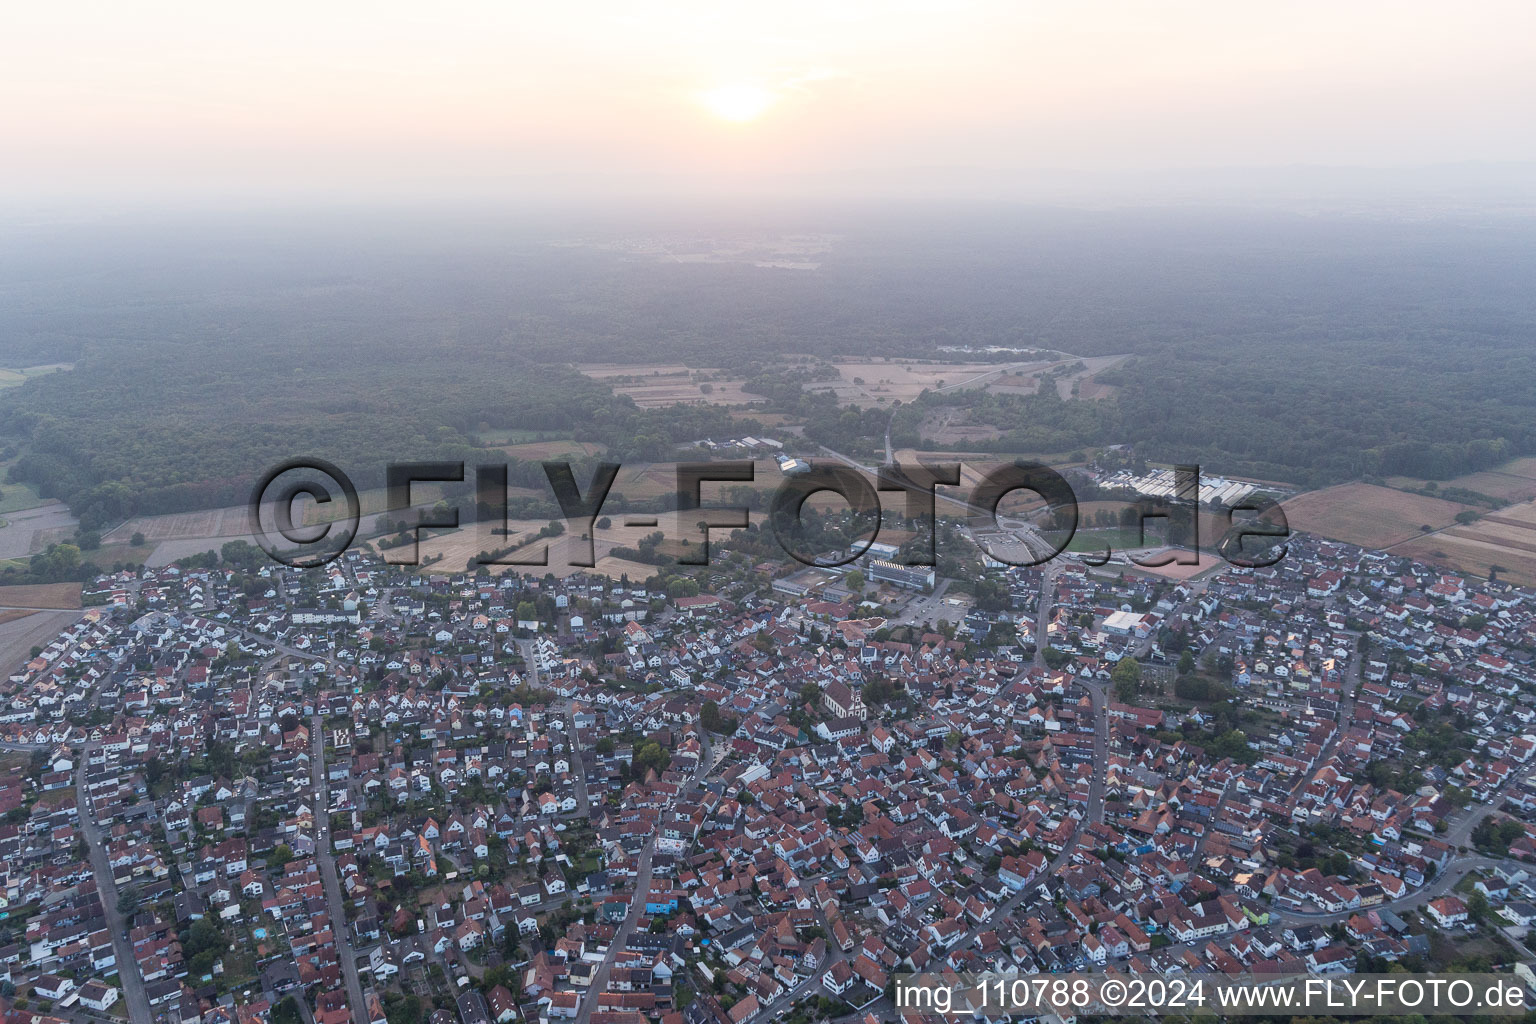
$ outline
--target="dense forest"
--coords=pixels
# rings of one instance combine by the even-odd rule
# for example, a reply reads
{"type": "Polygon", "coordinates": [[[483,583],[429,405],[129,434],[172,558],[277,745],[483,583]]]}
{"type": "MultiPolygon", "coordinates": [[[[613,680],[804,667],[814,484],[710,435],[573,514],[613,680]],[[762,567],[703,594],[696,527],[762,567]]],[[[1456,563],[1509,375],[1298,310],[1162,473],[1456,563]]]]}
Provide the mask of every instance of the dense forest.
{"type": "MultiPolygon", "coordinates": [[[[19,226],[0,237],[0,366],[71,362],[74,368],[0,391],[0,427],[24,453],[9,473],[69,502],[90,528],[126,515],[238,503],[260,471],[285,456],[321,455],[347,468],[362,487],[379,483],[387,458],[476,459],[475,433],[496,427],[555,432],[605,443],[618,459],[665,458],[679,441],[748,429],[718,408],[640,409],[571,367],[585,361],[678,362],[731,369],[824,444],[875,447],[891,413],[840,409],[828,397],[803,394],[789,354],[943,356],[949,346],[1039,346],[1082,355],[1129,353],[1133,358],[1101,376],[1118,394],[1099,403],[961,392],[941,398],[1002,429],[998,452],[1057,452],[1106,443],[1137,442],[1147,456],[1310,485],[1392,472],[1440,478],[1536,449],[1536,225],[1325,219],[1240,211],[1065,211],[973,208],[762,215],[691,222],[663,212],[618,222],[474,216],[288,219],[19,226]],[[814,230],[838,236],[814,272],[727,262],[676,262],[596,244],[616,237],[741,238],[814,230]]],[[[896,441],[911,443],[926,397],[898,416],[896,441]]]]}
{"type": "MultiPolygon", "coordinates": [[[[1219,472],[1316,486],[1369,476],[1403,475],[1441,479],[1498,464],[1517,454],[1536,450],[1536,421],[1518,421],[1517,412],[1530,410],[1528,388],[1519,383],[1536,373],[1536,356],[1489,360],[1490,369],[1475,374],[1440,371],[1433,356],[1379,368],[1368,388],[1344,360],[1369,357],[1374,347],[1361,343],[1349,357],[1337,345],[1254,350],[1240,369],[1213,357],[1202,360],[1173,348],[1140,355],[1124,366],[1101,374],[1098,379],[1123,388],[1114,401],[1063,401],[1052,387],[1025,397],[977,392],[922,397],[910,413],[935,405],[968,407],[974,421],[999,426],[1004,435],[993,441],[967,441],[958,448],[1006,453],[1060,453],[1091,446],[1132,441],[1146,458],[1168,462],[1199,462],[1219,472]],[[1299,353],[1316,360],[1314,371],[1298,373],[1287,363],[1299,353]],[[1509,365],[1506,377],[1491,372],[1491,365],[1509,365]]],[[[911,414],[902,415],[908,430],[896,438],[903,444],[920,445],[911,414]]]]}
{"type": "Polygon", "coordinates": [[[208,350],[182,343],[152,346],[125,359],[121,353],[93,352],[69,372],[39,377],[8,397],[5,427],[28,440],[12,471],[12,478],[36,482],[44,495],[65,498],[88,530],[130,515],[239,504],[264,469],[292,456],[319,456],[342,466],[363,488],[383,485],[386,462],[408,460],[487,461],[487,452],[470,438],[475,430],[510,427],[564,433],[604,442],[618,458],[653,460],[670,455],[679,441],[731,430],[730,415],[715,407],[641,410],[570,368],[537,365],[480,349],[382,353],[377,347],[338,342],[294,353],[253,338],[208,350]]]}

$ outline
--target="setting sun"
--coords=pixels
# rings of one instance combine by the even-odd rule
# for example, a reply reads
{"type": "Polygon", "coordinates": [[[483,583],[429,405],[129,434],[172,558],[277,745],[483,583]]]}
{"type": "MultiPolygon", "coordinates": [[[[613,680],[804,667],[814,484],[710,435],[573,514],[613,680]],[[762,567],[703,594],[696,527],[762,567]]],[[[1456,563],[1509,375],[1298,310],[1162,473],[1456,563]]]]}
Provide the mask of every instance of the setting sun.
{"type": "Polygon", "coordinates": [[[776,98],[770,90],[752,84],[731,84],[717,87],[704,93],[701,98],[705,107],[718,117],[727,121],[739,123],[756,119],[772,106],[776,98]]]}

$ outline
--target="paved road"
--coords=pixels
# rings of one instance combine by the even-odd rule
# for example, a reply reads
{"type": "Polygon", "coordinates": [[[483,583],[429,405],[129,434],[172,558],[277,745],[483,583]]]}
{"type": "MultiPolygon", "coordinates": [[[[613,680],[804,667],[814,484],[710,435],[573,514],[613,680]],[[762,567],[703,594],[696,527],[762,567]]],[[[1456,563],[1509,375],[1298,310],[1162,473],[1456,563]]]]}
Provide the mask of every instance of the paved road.
{"type": "MultiPolygon", "coordinates": [[[[567,700],[560,703],[561,711],[566,723],[566,735],[569,746],[571,767],[575,780],[575,795],[577,803],[577,815],[583,819],[590,819],[590,800],[584,762],[578,747],[574,717],[574,702],[567,700]]],[[[533,654],[534,643],[532,639],[521,639],[516,642],[525,664],[527,684],[536,691],[540,686],[540,678],[533,654]]]]}
{"type": "Polygon", "coordinates": [[[599,994],[605,991],[608,977],[617,956],[633,933],[643,912],[652,877],[652,863],[655,841],[654,837],[647,841],[640,855],[637,867],[635,896],[625,920],[613,937],[606,955],[594,974],[589,988],[582,998],[576,1024],[588,1024],[596,1006],[599,994]]]}
{"type": "Polygon", "coordinates": [[[1087,689],[1090,695],[1094,725],[1094,757],[1086,819],[1089,823],[1100,824],[1104,819],[1104,798],[1108,753],[1107,695],[1103,683],[1080,680],[1081,684],[1087,689]]]}
{"type": "MultiPolygon", "coordinates": [[[[1093,764],[1086,815],[1086,822],[1097,824],[1104,821],[1104,796],[1108,751],[1107,692],[1103,682],[1078,678],[1077,683],[1089,692],[1092,712],[1094,744],[1093,764]]],[[[1039,597],[1036,610],[1034,664],[1037,669],[1046,667],[1047,632],[1055,599],[1055,579],[1064,567],[1059,563],[1053,562],[1043,566],[1039,597]]],[[[1063,865],[1076,843],[1076,837],[1066,845],[1059,859],[1063,865]]],[[[1058,866],[1053,864],[1052,871],[1058,866]]]]}
{"type": "MultiPolygon", "coordinates": [[[[1411,909],[1444,895],[1464,876],[1473,871],[1485,871],[1502,864],[1519,867],[1529,872],[1533,870],[1531,865],[1512,859],[1492,858],[1481,854],[1469,853],[1453,856],[1446,867],[1423,887],[1401,898],[1379,905],[1387,909],[1411,909]]],[[[1489,800],[1471,809],[1463,820],[1452,826],[1442,840],[1454,848],[1466,845],[1471,833],[1480,822],[1495,812],[1503,802],[1505,792],[1502,788],[1493,794],[1489,800]]],[[[1313,921],[1331,922],[1346,919],[1359,911],[1334,913],[1302,910],[1287,910],[1283,913],[1313,921]]],[[[1519,777],[1512,776],[1510,785],[1519,777]]]]}
{"type": "Polygon", "coordinates": [[[539,689],[539,676],[533,655],[534,641],[529,638],[517,640],[517,645],[524,661],[529,686],[533,689],[539,689]]]}
{"type": "Polygon", "coordinates": [[[1036,668],[1047,668],[1044,654],[1047,648],[1048,627],[1055,598],[1055,580],[1062,568],[1059,564],[1053,561],[1042,568],[1042,579],[1036,607],[1034,632],[1035,652],[1033,663],[1036,668]]]}
{"type": "Polygon", "coordinates": [[[241,628],[230,623],[224,623],[224,628],[230,633],[271,649],[276,652],[263,663],[264,672],[284,656],[321,662],[340,674],[350,678],[358,673],[357,666],[343,662],[329,654],[303,650],[278,642],[274,637],[241,628]]]}
{"type": "Polygon", "coordinates": [[[118,908],[118,894],[104,844],[103,833],[97,821],[86,789],[85,770],[91,754],[99,745],[91,744],[81,749],[76,770],[79,818],[117,961],[118,975],[132,1024],[152,1024],[154,1016],[131,944],[127,937],[124,917],[118,908]]]}
{"type": "Polygon", "coordinates": [[[316,839],[316,860],[320,868],[333,934],[340,959],[354,1022],[366,1020],[366,1000],[357,968],[345,911],[345,905],[331,849],[328,806],[329,788],[325,773],[323,720],[317,713],[311,720],[312,761],[312,785],[315,791],[316,839]]]}
{"type": "MultiPolygon", "coordinates": [[[[1090,695],[1094,725],[1094,759],[1085,819],[1088,823],[1102,823],[1104,815],[1104,793],[1107,762],[1107,700],[1104,687],[1096,682],[1080,681],[1090,695]]],[[[1036,881],[999,903],[989,919],[969,929],[949,949],[964,948],[973,944],[980,932],[996,927],[993,923],[1009,915],[1022,904],[1040,900],[1035,885],[1059,872],[1070,862],[1078,841],[1078,831],[1062,847],[1062,850],[1049,863],[1036,881]]],[[[1054,602],[1055,578],[1061,567],[1053,563],[1044,566],[1037,612],[1037,640],[1036,665],[1043,667],[1044,632],[1050,608],[1054,602]]]]}
{"type": "Polygon", "coordinates": [[[1314,771],[1319,770],[1323,767],[1335,764],[1333,756],[1342,737],[1353,721],[1354,709],[1353,692],[1360,683],[1364,658],[1357,648],[1351,659],[1351,667],[1346,675],[1338,704],[1338,722],[1335,731],[1319,753],[1315,763],[1317,767],[1314,771]]]}
{"type": "Polygon", "coordinates": [[[1205,845],[1209,836],[1216,831],[1214,827],[1224,806],[1235,787],[1233,779],[1230,775],[1218,798],[1218,802],[1212,810],[1208,825],[1201,833],[1189,860],[1191,867],[1198,871],[1205,845]]]}
{"type": "Polygon", "coordinates": [[[1338,912],[1309,911],[1284,908],[1278,912],[1285,918],[1299,918],[1308,923],[1328,924],[1347,920],[1354,915],[1374,909],[1401,910],[1415,909],[1450,892],[1465,875],[1474,871],[1486,871],[1504,862],[1494,858],[1470,855],[1453,859],[1450,864],[1424,887],[1398,899],[1385,902],[1374,907],[1338,912]]]}
{"type": "Polygon", "coordinates": [[[759,1019],[771,1020],[775,1014],[789,1006],[797,1000],[809,995],[820,986],[822,975],[836,963],[848,958],[831,937],[831,929],[827,918],[818,903],[815,909],[818,916],[820,926],[827,936],[827,956],[808,977],[765,1006],[760,1007],[759,1019]]]}
{"type": "MultiPolygon", "coordinates": [[[[624,922],[614,935],[604,959],[594,973],[589,987],[580,1000],[576,1024],[588,1024],[596,1006],[599,993],[605,991],[609,974],[618,955],[624,948],[643,913],[652,878],[652,862],[656,840],[654,834],[645,844],[638,859],[635,883],[635,894],[624,922]]],[[[685,797],[719,763],[707,741],[702,751],[698,767],[678,793],[685,797]]],[[[579,759],[580,753],[575,747],[573,738],[572,754],[579,759]]]]}
{"type": "MultiPolygon", "coordinates": [[[[575,793],[578,816],[584,820],[590,818],[590,800],[584,762],[578,747],[574,714],[574,702],[568,700],[560,702],[561,713],[566,721],[566,735],[569,746],[571,767],[575,780],[575,793]]],[[[533,639],[523,639],[516,642],[525,664],[527,684],[536,691],[540,686],[540,678],[533,654],[533,639]]]]}
{"type": "MultiPolygon", "coordinates": [[[[1448,893],[1456,882],[1472,871],[1490,869],[1502,861],[1477,854],[1463,854],[1454,856],[1443,871],[1422,888],[1399,899],[1381,904],[1382,908],[1394,910],[1415,908],[1448,893]]],[[[1523,771],[1511,775],[1509,781],[1486,800],[1469,809],[1440,839],[1454,849],[1468,845],[1473,831],[1484,819],[1497,812],[1504,800],[1505,789],[1523,777],[1523,771]]],[[[1340,726],[1318,757],[1318,767],[1331,763],[1333,753],[1343,733],[1353,719],[1354,693],[1362,680],[1364,655],[1357,649],[1352,656],[1340,702],[1340,726]]],[[[1346,920],[1358,911],[1333,913],[1321,911],[1287,910],[1285,914],[1303,918],[1311,922],[1332,922],[1346,920]]],[[[1501,863],[1519,864],[1515,860],[1501,863]]]]}
{"type": "MultiPolygon", "coordinates": [[[[1529,865],[1475,854],[1465,854],[1454,857],[1434,879],[1416,891],[1373,908],[1397,911],[1416,909],[1448,893],[1469,873],[1489,870],[1503,863],[1531,869],[1529,865]]],[[[1107,709],[1105,689],[1102,684],[1078,680],[1089,691],[1093,706],[1095,742],[1094,767],[1086,818],[1090,822],[1102,822],[1105,765],[1107,760],[1107,709]]],[[[1356,651],[1340,697],[1338,729],[1318,757],[1318,766],[1328,763],[1353,716],[1355,690],[1360,686],[1364,657],[1356,651]]],[[[1468,845],[1472,831],[1502,804],[1504,794],[1502,790],[1474,808],[1452,826],[1442,839],[1454,848],[1468,845]]],[[[1046,628],[1054,598],[1054,576],[1060,567],[1053,563],[1046,565],[1036,615],[1036,666],[1044,666],[1043,655],[1046,648],[1046,628]]],[[[953,948],[967,947],[994,921],[1013,912],[1021,905],[1037,898],[1033,885],[999,903],[991,920],[965,932],[953,948]]],[[[1275,911],[1281,919],[1296,919],[1325,926],[1345,921],[1363,910],[1332,912],[1287,909],[1275,911]]],[[[1069,862],[1076,844],[1075,836],[1049,864],[1042,879],[1058,872],[1069,862]]],[[[1142,657],[1148,651],[1153,638],[1149,636],[1136,645],[1132,655],[1142,657]]],[[[1229,785],[1223,792],[1217,806],[1218,812],[1234,788],[1229,785]]],[[[1206,841],[1203,834],[1196,847],[1196,861],[1206,841]]],[[[1197,593],[1205,588],[1203,584],[1194,584],[1197,593]]]]}
{"type": "Polygon", "coordinates": [[[574,720],[574,702],[566,701],[563,707],[563,713],[566,719],[571,765],[575,780],[575,793],[578,816],[585,820],[590,820],[590,800],[584,760],[578,746],[576,726],[574,720]]]}
{"type": "Polygon", "coordinates": [[[1466,817],[1450,827],[1441,840],[1454,848],[1468,845],[1473,831],[1485,819],[1498,811],[1499,807],[1503,805],[1507,789],[1521,780],[1525,775],[1524,771],[1513,773],[1503,786],[1491,794],[1489,799],[1470,809],[1466,817]]]}

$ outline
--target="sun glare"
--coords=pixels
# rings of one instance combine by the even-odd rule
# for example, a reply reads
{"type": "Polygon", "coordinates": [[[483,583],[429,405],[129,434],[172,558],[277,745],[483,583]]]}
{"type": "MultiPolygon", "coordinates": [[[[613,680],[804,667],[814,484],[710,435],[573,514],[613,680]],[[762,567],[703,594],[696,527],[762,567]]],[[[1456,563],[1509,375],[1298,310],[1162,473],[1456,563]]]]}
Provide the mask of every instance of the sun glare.
{"type": "Polygon", "coordinates": [[[705,107],[718,117],[729,122],[740,123],[756,119],[771,107],[776,98],[772,92],[759,86],[748,84],[730,84],[720,86],[706,92],[701,97],[705,107]]]}

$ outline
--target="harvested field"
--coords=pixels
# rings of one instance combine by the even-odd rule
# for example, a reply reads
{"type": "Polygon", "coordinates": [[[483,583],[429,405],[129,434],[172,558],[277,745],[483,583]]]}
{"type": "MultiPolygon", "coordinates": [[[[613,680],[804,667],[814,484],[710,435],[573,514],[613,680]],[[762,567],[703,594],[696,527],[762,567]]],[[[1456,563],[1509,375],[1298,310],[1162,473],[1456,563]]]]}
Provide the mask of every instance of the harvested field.
{"type": "Polygon", "coordinates": [[[0,611],[0,624],[2,624],[25,618],[35,613],[31,611],[23,608],[9,608],[0,611]]]}
{"type": "Polygon", "coordinates": [[[1515,550],[1536,551],[1536,524],[1522,523],[1515,520],[1500,521],[1487,517],[1466,526],[1454,526],[1443,531],[1443,535],[1460,537],[1506,545],[1515,550]]]}
{"type": "MultiPolygon", "coordinates": [[[[947,390],[984,385],[1002,376],[1011,368],[1017,368],[1020,364],[923,362],[919,360],[868,359],[832,363],[839,376],[836,382],[820,382],[808,386],[808,390],[835,392],[840,402],[865,405],[888,403],[894,400],[909,402],[926,390],[947,390]]],[[[1027,364],[1044,368],[1049,363],[1027,364]]]]}
{"type": "MultiPolygon", "coordinates": [[[[898,463],[914,465],[941,464],[959,462],[961,466],[960,486],[956,487],[941,486],[940,493],[963,497],[980,483],[986,473],[1000,464],[1012,461],[994,453],[971,453],[936,451],[921,451],[909,448],[894,450],[893,455],[898,463]]],[[[1054,467],[1070,465],[1065,459],[1046,456],[1024,456],[1054,467]]],[[[1038,500],[1027,496],[1028,492],[1021,491],[1016,493],[1029,508],[1039,507],[1042,503],[1038,500]]]]}
{"type": "Polygon", "coordinates": [[[243,540],[254,545],[258,541],[254,534],[247,535],[211,538],[189,538],[151,542],[152,551],[143,560],[143,564],[150,567],[161,567],[170,565],[181,559],[204,554],[210,550],[217,553],[224,543],[234,540],[243,540]]]}
{"type": "Polygon", "coordinates": [[[144,564],[153,554],[157,546],[154,542],[147,542],[141,546],[131,545],[131,534],[129,539],[121,543],[105,543],[89,555],[98,565],[113,565],[119,562],[135,564],[144,564]]]}
{"type": "MultiPolygon", "coordinates": [[[[137,517],[103,535],[103,546],[129,544],[135,533],[142,533],[148,546],[161,545],[149,560],[151,565],[164,565],[186,556],[221,547],[224,542],[237,539],[254,541],[248,510],[244,505],[202,511],[137,517]]],[[[339,499],[322,506],[306,499],[295,511],[306,524],[314,525],[342,518],[346,512],[345,503],[339,499]]],[[[359,491],[359,501],[365,534],[373,525],[366,517],[387,511],[388,491],[383,487],[359,491]]],[[[429,506],[443,496],[442,484],[420,483],[412,486],[411,494],[414,505],[429,506]]],[[[509,488],[512,495],[537,493],[523,488],[509,488]]]]}
{"type": "Polygon", "coordinates": [[[1496,471],[1485,471],[1457,478],[1446,485],[1458,487],[1508,501],[1528,501],[1536,497],[1536,476],[1531,477],[1496,471]]]}
{"type": "Polygon", "coordinates": [[[1283,503],[1282,507],[1292,529],[1375,549],[1388,548],[1420,536],[1425,526],[1435,531],[1454,523],[1456,514],[1466,510],[1467,506],[1437,498],[1425,497],[1369,484],[1351,483],[1305,493],[1283,503]]]}
{"type": "Polygon", "coordinates": [[[661,571],[661,567],[609,556],[611,557],[600,557],[595,568],[583,571],[594,572],[615,579],[626,575],[633,581],[642,581],[656,575],[661,571]]]}
{"type": "Polygon", "coordinates": [[[1528,585],[1536,585],[1536,500],[1490,513],[1468,525],[1456,525],[1430,536],[1419,538],[1393,548],[1394,553],[1403,554],[1458,571],[1486,576],[1493,567],[1499,566],[1501,578],[1528,585]]]}
{"type": "Polygon", "coordinates": [[[1486,577],[1494,566],[1498,566],[1500,579],[1523,585],[1536,585],[1536,553],[1511,547],[1508,543],[1465,536],[1453,536],[1449,531],[1408,541],[1393,548],[1393,553],[1413,558],[1428,564],[1440,566],[1453,571],[1486,577]]]}
{"type": "MultiPolygon", "coordinates": [[[[1464,475],[1438,484],[1441,488],[1462,488],[1500,499],[1521,502],[1536,499],[1536,456],[1512,460],[1494,468],[1464,475]]],[[[1428,481],[1405,477],[1392,477],[1387,482],[1393,486],[1423,487],[1428,481]]]]}
{"type": "Polygon", "coordinates": [[[1081,382],[1076,397],[1081,400],[1092,401],[1097,401],[1111,398],[1119,392],[1119,388],[1111,385],[1105,384],[1093,379],[1086,379],[1081,382]]]}
{"type": "MultiPolygon", "coordinates": [[[[535,547],[549,543],[548,567],[491,567],[491,572],[518,571],[565,576],[585,568],[569,564],[570,546],[580,542],[571,533],[533,542],[532,537],[548,523],[546,519],[509,521],[512,537],[493,536],[469,522],[459,530],[426,537],[419,544],[422,558],[443,557],[432,566],[454,571],[468,568],[480,553],[521,542],[530,546],[506,556],[530,555],[535,547]]],[[[625,573],[643,578],[655,574],[660,567],[624,559],[611,554],[617,548],[639,548],[641,540],[659,531],[664,536],[656,552],[671,559],[682,553],[681,539],[693,536],[699,512],[628,513],[605,508],[601,517],[610,519],[608,528],[595,528],[594,548],[597,564],[594,571],[615,577],[625,573]]],[[[675,465],[651,464],[638,467],[640,479],[669,491],[675,490],[675,465]]],[[[759,490],[776,489],[784,479],[773,462],[759,459],[754,487],[759,490]]],[[[728,489],[745,484],[706,483],[703,495],[705,506],[729,506],[728,489]]],[[[846,502],[838,495],[828,492],[815,494],[807,504],[826,510],[846,509],[846,502]]],[[[613,491],[633,495],[638,494],[630,469],[621,470],[613,491]]],[[[724,543],[722,531],[712,531],[712,551],[724,543]]],[[[392,560],[396,552],[382,551],[385,561],[392,560]]],[[[753,512],[752,522],[761,522],[761,513],[753,512]]]]}
{"type": "Polygon", "coordinates": [[[1529,501],[1518,505],[1509,506],[1488,514],[1483,518],[1489,521],[1499,523],[1508,523],[1520,526],[1531,526],[1536,527],[1536,501],[1529,501]]]}
{"type": "Polygon", "coordinates": [[[941,493],[963,498],[966,492],[974,488],[980,483],[986,466],[997,461],[996,456],[978,455],[965,455],[941,452],[925,452],[912,449],[898,449],[893,454],[898,463],[912,465],[953,463],[957,461],[961,463],[960,487],[941,486],[941,493]]]}
{"type": "Polygon", "coordinates": [[[1037,376],[1008,372],[1004,372],[987,385],[988,390],[999,394],[1032,395],[1038,391],[1040,382],[1037,376]]]}
{"type": "MultiPolygon", "coordinates": [[[[674,493],[677,489],[677,463],[625,463],[616,477],[611,493],[631,499],[651,499],[674,493]]],[[[707,501],[710,494],[719,495],[734,487],[748,487],[760,491],[777,489],[784,479],[775,460],[759,458],[754,460],[754,480],[746,483],[706,483],[703,490],[707,501]]],[[[721,457],[701,453],[701,461],[713,461],[721,457]]]]}
{"type": "MultiPolygon", "coordinates": [[[[227,541],[239,539],[254,543],[246,510],[242,507],[138,518],[112,530],[104,539],[103,552],[121,552],[123,557],[159,566],[221,547],[227,541]],[[147,544],[141,549],[129,546],[134,532],[143,532],[147,544]]],[[[461,508],[462,529],[423,540],[423,555],[444,554],[443,565],[460,569],[482,551],[504,546],[509,539],[497,536],[493,542],[482,538],[471,519],[471,511],[461,508]]],[[[652,499],[676,491],[676,463],[639,463],[623,466],[611,492],[632,499],[652,499]]],[[[773,459],[757,459],[755,480],[749,484],[705,484],[705,503],[722,503],[728,487],[748,486],[762,492],[778,488],[784,479],[773,459]]],[[[376,516],[387,510],[387,490],[380,488],[359,492],[363,518],[360,537],[376,536],[376,516]]],[[[542,457],[558,458],[582,442],[566,441],[525,442],[507,447],[522,450],[522,457],[531,457],[536,449],[542,457]]],[[[315,525],[345,513],[340,502],[325,506],[305,504],[304,521],[315,525]]],[[[441,485],[427,484],[412,486],[413,505],[430,506],[442,496],[441,485]]],[[[544,489],[510,487],[511,497],[553,497],[544,489]]],[[[512,528],[537,532],[548,520],[512,522],[512,528]]],[[[637,538],[613,540],[609,545],[632,543],[637,538]]],[[[600,445],[585,445],[589,453],[599,453],[600,445]]],[[[609,512],[617,524],[623,515],[609,512]]]]}
{"type": "Polygon", "coordinates": [[[32,646],[45,646],[63,630],[81,618],[82,612],[78,610],[36,612],[14,620],[0,623],[0,674],[8,675],[18,667],[30,659],[32,646]]]}
{"type": "Polygon", "coordinates": [[[23,558],[41,549],[52,539],[58,539],[74,533],[78,522],[63,503],[51,502],[40,506],[6,513],[0,531],[0,558],[23,558]]]}
{"type": "Polygon", "coordinates": [[[11,586],[0,586],[0,608],[81,609],[81,583],[54,583],[11,586]]]}
{"type": "MultiPolygon", "coordinates": [[[[457,571],[466,567],[481,552],[506,546],[531,536],[547,525],[548,520],[511,520],[506,524],[514,533],[509,537],[489,534],[489,524],[482,531],[481,524],[467,523],[457,530],[424,536],[419,544],[420,555],[424,560],[441,555],[443,568],[457,571]]],[[[402,548],[380,550],[380,554],[388,563],[403,560],[407,551],[402,548]]],[[[553,563],[560,538],[550,540],[553,563]]]]}
{"type": "Polygon", "coordinates": [[[103,537],[104,542],[128,542],[135,533],[141,533],[149,542],[211,538],[229,538],[250,535],[249,513],[245,505],[218,509],[135,518],[114,529],[103,537]]]}
{"type": "Polygon", "coordinates": [[[592,378],[609,384],[616,394],[628,396],[641,408],[660,407],[679,403],[690,404],[710,403],[731,406],[749,405],[766,401],[763,396],[748,393],[742,390],[743,379],[726,377],[717,371],[693,369],[679,364],[661,365],[629,364],[586,364],[576,367],[580,372],[592,378]]]}

